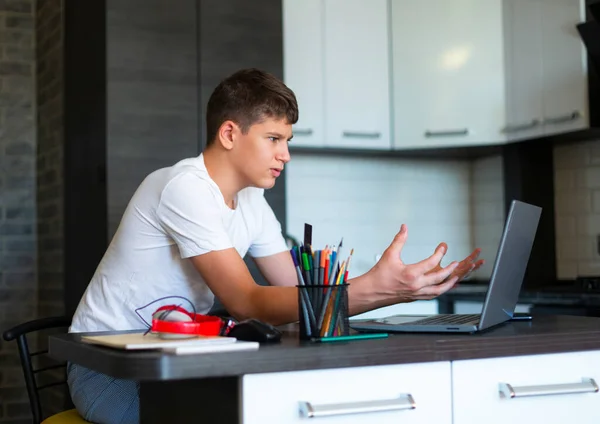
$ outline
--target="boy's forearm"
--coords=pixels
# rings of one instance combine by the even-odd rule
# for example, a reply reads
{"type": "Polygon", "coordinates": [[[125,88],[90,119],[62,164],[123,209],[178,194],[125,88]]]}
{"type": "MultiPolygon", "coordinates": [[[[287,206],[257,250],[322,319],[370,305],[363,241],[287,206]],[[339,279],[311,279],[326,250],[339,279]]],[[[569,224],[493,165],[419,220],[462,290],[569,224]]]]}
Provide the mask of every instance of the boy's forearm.
{"type": "MultiPolygon", "coordinates": [[[[250,304],[248,310],[244,314],[270,323],[274,325],[280,325],[298,321],[298,292],[296,287],[266,286],[256,286],[250,296],[250,304]]],[[[354,315],[369,311],[373,309],[393,304],[395,300],[379,295],[373,288],[372,276],[368,273],[348,281],[349,315],[354,315]]]]}
{"type": "Polygon", "coordinates": [[[297,287],[267,286],[256,286],[250,296],[250,309],[247,313],[248,317],[253,317],[275,325],[280,325],[298,321],[298,308],[297,287]]]}
{"type": "Polygon", "coordinates": [[[391,299],[380,294],[375,290],[376,284],[371,280],[375,277],[370,273],[366,273],[358,277],[348,280],[349,285],[348,287],[349,315],[351,316],[366,312],[378,308],[390,305],[396,303],[394,299],[391,299]]]}

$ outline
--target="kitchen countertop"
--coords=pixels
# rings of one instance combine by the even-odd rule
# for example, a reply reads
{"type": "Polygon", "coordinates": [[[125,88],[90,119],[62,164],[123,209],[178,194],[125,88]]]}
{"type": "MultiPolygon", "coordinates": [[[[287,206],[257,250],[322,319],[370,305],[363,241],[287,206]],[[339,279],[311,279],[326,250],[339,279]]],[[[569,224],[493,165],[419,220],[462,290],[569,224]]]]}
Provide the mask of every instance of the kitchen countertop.
{"type": "Polygon", "coordinates": [[[122,351],[81,342],[81,334],[67,334],[50,336],[49,353],[59,359],[71,361],[118,378],[134,379],[139,381],[150,380],[199,379],[211,377],[240,376],[246,374],[381,365],[483,358],[593,350],[600,350],[600,318],[545,315],[534,317],[531,322],[509,322],[477,334],[390,334],[389,338],[318,344],[297,341],[297,325],[284,326],[284,336],[281,343],[261,346],[259,350],[252,351],[180,356],[149,351],[141,352],[122,351]]]}
{"type": "MultiPolygon", "coordinates": [[[[526,289],[522,290],[519,296],[519,303],[526,304],[575,306],[592,307],[600,307],[600,290],[584,290],[572,285],[563,284],[541,289],[526,289]]],[[[462,300],[483,301],[487,290],[487,284],[482,284],[464,283],[439,297],[439,301],[451,301],[462,300]]]]}

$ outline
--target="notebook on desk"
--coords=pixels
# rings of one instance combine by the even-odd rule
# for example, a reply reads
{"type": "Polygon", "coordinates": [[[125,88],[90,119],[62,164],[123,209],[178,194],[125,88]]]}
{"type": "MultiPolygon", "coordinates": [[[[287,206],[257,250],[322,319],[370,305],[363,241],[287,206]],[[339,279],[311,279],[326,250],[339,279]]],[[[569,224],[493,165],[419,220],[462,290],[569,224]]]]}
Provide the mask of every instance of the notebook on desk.
{"type": "Polygon", "coordinates": [[[425,315],[396,315],[378,319],[356,320],[350,322],[350,327],[360,331],[409,332],[457,332],[468,333],[477,332],[497,325],[510,320],[513,316],[521,288],[541,214],[541,208],[519,201],[512,201],[510,209],[504,227],[498,251],[496,256],[490,281],[481,314],[447,314],[425,315]]]}
{"type": "Polygon", "coordinates": [[[151,333],[146,334],[142,332],[138,333],[127,333],[106,335],[86,336],[81,337],[82,341],[114,348],[127,350],[156,349],[191,347],[206,346],[225,345],[235,343],[236,339],[231,337],[211,336],[200,336],[181,339],[165,339],[155,334],[151,333]]]}

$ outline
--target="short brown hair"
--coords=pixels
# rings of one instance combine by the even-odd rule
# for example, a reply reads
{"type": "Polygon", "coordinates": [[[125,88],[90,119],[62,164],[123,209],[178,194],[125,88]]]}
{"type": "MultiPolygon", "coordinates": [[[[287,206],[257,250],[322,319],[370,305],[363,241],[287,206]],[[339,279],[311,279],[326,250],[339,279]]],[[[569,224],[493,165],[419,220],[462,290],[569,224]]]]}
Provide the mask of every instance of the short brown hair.
{"type": "Polygon", "coordinates": [[[285,85],[281,80],[269,73],[255,68],[239,70],[219,83],[211,95],[207,106],[206,119],[207,145],[211,145],[216,138],[219,127],[227,120],[231,120],[240,126],[243,133],[247,132],[251,126],[267,118],[285,118],[289,124],[295,124],[298,119],[298,109],[296,97],[292,90],[285,85]]]}

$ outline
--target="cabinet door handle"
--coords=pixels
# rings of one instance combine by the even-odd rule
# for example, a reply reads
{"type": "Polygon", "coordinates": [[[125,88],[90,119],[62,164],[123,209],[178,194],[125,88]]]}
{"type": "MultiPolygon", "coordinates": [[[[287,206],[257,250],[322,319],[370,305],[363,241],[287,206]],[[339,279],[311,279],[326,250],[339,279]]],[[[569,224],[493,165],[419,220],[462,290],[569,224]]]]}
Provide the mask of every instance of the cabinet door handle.
{"type": "Polygon", "coordinates": [[[354,402],[331,404],[313,404],[310,402],[300,402],[300,416],[307,418],[315,418],[337,416],[342,415],[403,410],[415,409],[416,407],[414,400],[411,394],[404,394],[401,397],[394,399],[366,401],[360,402],[354,402]]]}
{"type": "Polygon", "coordinates": [[[554,384],[516,387],[506,383],[499,383],[499,389],[500,397],[509,398],[538,396],[551,395],[571,394],[578,393],[589,393],[598,392],[599,388],[593,378],[583,378],[581,383],[554,384]]]}
{"type": "Polygon", "coordinates": [[[311,129],[294,129],[293,132],[294,135],[305,136],[309,136],[313,134],[313,130],[311,129]]]}
{"type": "Polygon", "coordinates": [[[439,137],[445,137],[462,136],[466,136],[469,134],[469,130],[466,128],[462,129],[454,130],[434,131],[426,130],[424,134],[426,138],[439,137]]]}
{"type": "Polygon", "coordinates": [[[522,124],[510,125],[504,128],[502,131],[506,133],[510,133],[532,129],[540,125],[541,123],[539,119],[533,119],[531,122],[522,124]]]}
{"type": "Polygon", "coordinates": [[[381,133],[377,132],[359,132],[343,131],[342,135],[344,136],[342,137],[357,138],[367,138],[374,139],[379,138],[381,137],[381,133]]]}
{"type": "Polygon", "coordinates": [[[547,118],[543,120],[544,124],[556,124],[565,123],[577,120],[581,117],[581,113],[578,111],[574,111],[571,113],[566,115],[555,117],[547,118]]]}

